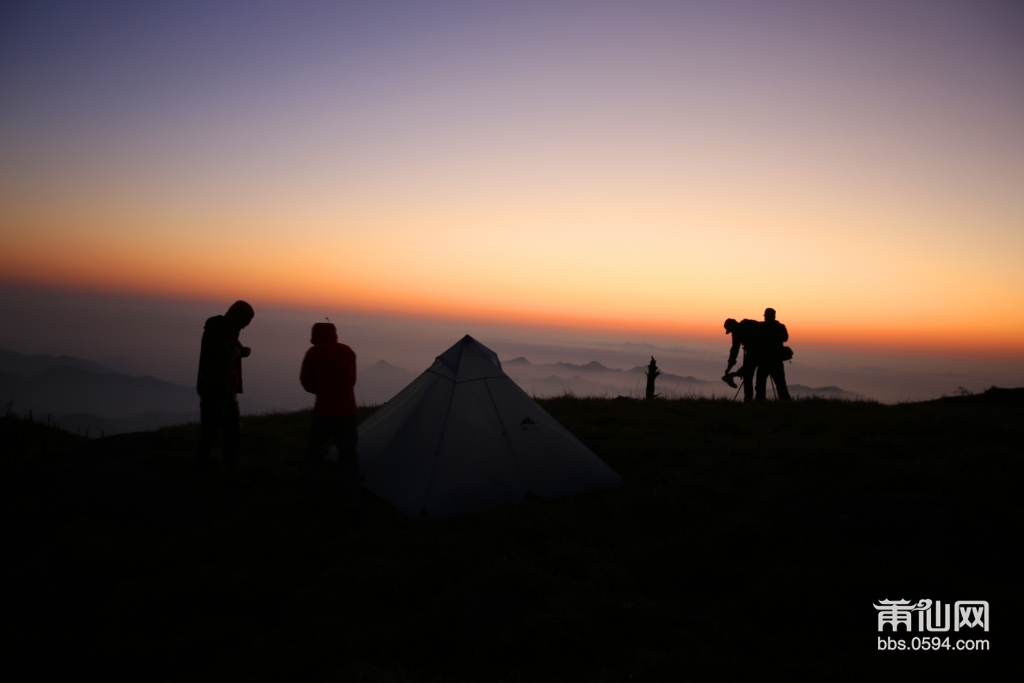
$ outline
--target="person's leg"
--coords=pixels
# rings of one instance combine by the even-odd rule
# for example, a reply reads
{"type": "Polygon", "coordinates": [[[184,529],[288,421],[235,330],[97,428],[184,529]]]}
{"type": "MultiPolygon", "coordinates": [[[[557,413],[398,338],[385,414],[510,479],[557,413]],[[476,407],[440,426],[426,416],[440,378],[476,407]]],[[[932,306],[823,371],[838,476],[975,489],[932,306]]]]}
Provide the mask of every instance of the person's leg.
{"type": "Polygon", "coordinates": [[[200,437],[197,447],[195,460],[197,464],[205,465],[209,463],[211,453],[222,425],[222,407],[219,401],[208,398],[200,398],[200,437]]]}
{"type": "Polygon", "coordinates": [[[741,369],[743,381],[744,402],[749,402],[753,400],[754,365],[752,356],[745,351],[743,358],[743,365],[741,369]]]}
{"type": "Polygon", "coordinates": [[[233,473],[238,462],[240,449],[240,412],[237,397],[233,396],[223,400],[222,417],[222,423],[224,435],[224,467],[229,474],[233,473]]]}
{"type": "Polygon", "coordinates": [[[300,495],[305,498],[312,499],[314,493],[316,482],[325,453],[326,444],[331,435],[332,426],[328,417],[313,415],[310,427],[310,435],[304,464],[300,495]]]}
{"type": "Polygon", "coordinates": [[[334,439],[339,455],[338,462],[342,472],[344,491],[344,498],[347,506],[351,509],[359,509],[360,503],[361,483],[359,473],[357,449],[358,433],[358,418],[354,416],[340,416],[335,418],[334,439]]]}
{"type": "Polygon", "coordinates": [[[786,401],[791,400],[785,376],[784,363],[780,361],[776,364],[772,377],[774,381],[778,399],[786,401]]]}
{"type": "Polygon", "coordinates": [[[766,387],[769,374],[769,370],[764,362],[756,364],[756,377],[755,400],[760,401],[764,401],[766,398],[766,387]]]}

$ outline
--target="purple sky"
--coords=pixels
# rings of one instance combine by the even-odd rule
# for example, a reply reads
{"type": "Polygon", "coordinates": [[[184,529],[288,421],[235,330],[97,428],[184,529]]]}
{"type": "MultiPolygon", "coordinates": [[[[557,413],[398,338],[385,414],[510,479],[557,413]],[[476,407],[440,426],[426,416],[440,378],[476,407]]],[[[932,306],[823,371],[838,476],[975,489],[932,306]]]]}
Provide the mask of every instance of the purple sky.
{"type": "MultiPolygon", "coordinates": [[[[1002,376],[989,361],[1020,363],[1024,328],[1024,5],[1018,2],[534,3],[31,3],[4,3],[0,16],[0,278],[12,312],[0,348],[125,358],[123,337],[90,332],[88,345],[72,333],[63,349],[19,297],[61,310],[84,292],[119,292],[110,305],[129,300],[229,301],[244,295],[269,311],[331,311],[356,321],[391,320],[408,330],[480,328],[513,343],[591,350],[611,341],[685,347],[715,339],[724,316],[755,316],[772,304],[800,339],[803,360],[820,353],[820,369],[868,367],[833,350],[852,338],[867,352],[910,339],[895,358],[934,358],[934,346],[948,350],[939,371],[973,377],[976,386],[1002,376]],[[605,332],[538,330],[531,319],[592,321],[605,332]]],[[[439,350],[426,332],[421,346],[390,351],[386,338],[367,336],[361,359],[384,357],[413,367],[439,350]]],[[[181,382],[192,359],[184,341],[166,378],[181,382]]],[[[963,381],[917,382],[913,396],[951,390],[963,381]]],[[[156,372],[166,355],[138,370],[156,372]]],[[[807,381],[833,383],[825,370],[807,381]]]]}

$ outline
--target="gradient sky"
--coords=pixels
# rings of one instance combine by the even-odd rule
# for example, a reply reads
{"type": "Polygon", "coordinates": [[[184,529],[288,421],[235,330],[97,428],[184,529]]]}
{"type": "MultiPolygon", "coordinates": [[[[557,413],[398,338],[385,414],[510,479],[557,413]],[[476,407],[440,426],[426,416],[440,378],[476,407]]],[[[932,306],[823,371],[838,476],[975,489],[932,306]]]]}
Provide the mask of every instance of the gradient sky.
{"type": "Polygon", "coordinates": [[[607,331],[630,330],[649,337],[716,336],[725,317],[756,317],[770,304],[805,343],[1024,357],[1024,7],[1019,2],[624,3],[222,3],[5,3],[0,18],[0,272],[4,283],[194,299],[239,298],[276,305],[607,331]]]}

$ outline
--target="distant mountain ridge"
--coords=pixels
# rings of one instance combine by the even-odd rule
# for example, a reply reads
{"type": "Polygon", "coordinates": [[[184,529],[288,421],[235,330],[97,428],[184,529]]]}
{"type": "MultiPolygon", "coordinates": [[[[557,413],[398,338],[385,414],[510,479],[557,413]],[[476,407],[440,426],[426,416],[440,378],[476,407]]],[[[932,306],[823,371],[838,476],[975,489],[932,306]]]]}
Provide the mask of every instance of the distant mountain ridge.
{"type": "Polygon", "coordinates": [[[0,372],[0,402],[13,401],[16,409],[20,406],[34,410],[36,414],[47,413],[57,415],[86,412],[103,417],[125,417],[144,412],[189,412],[198,409],[198,397],[194,388],[163,381],[149,376],[134,377],[110,372],[98,373],[76,367],[52,367],[32,375],[18,375],[0,372]]]}
{"type": "MultiPolygon", "coordinates": [[[[617,395],[641,397],[646,387],[646,366],[642,365],[626,370],[607,367],[595,360],[582,365],[563,362],[535,364],[523,356],[501,362],[505,372],[527,392],[538,397],[556,396],[571,393],[578,396],[613,397],[617,395]]],[[[732,389],[723,382],[703,380],[695,377],[663,372],[656,378],[656,393],[669,398],[694,395],[705,396],[734,397],[738,389],[732,389]]],[[[811,387],[800,384],[789,384],[791,396],[802,398],[816,397],[849,400],[856,400],[864,397],[835,386],[811,387]]],[[[773,396],[770,384],[769,399],[773,396]]]]}
{"type": "Polygon", "coordinates": [[[361,405],[378,405],[387,402],[416,378],[417,374],[404,368],[398,367],[381,360],[367,368],[358,370],[355,390],[357,403],[361,405]]]}
{"type": "MultiPolygon", "coordinates": [[[[0,409],[9,406],[20,415],[32,412],[37,419],[50,420],[71,431],[95,436],[145,430],[199,420],[198,397],[193,387],[171,383],[148,376],[130,376],[114,372],[97,363],[70,356],[30,355],[0,350],[0,409]]],[[[533,364],[523,356],[501,362],[506,374],[531,396],[546,397],[566,394],[613,398],[620,395],[641,397],[646,384],[646,365],[626,370],[608,367],[595,360],[582,365],[564,362],[533,364]]],[[[368,367],[359,369],[355,389],[358,404],[379,405],[390,400],[420,374],[381,360],[368,367]]],[[[731,397],[737,392],[723,383],[663,372],[656,380],[658,395],[671,398],[693,395],[731,397]]],[[[793,383],[789,388],[794,397],[822,397],[854,400],[862,397],[834,386],[812,387],[793,383]]],[[[266,406],[246,404],[248,411],[266,412],[266,406]]]]}
{"type": "MultiPolygon", "coordinates": [[[[564,362],[541,364],[534,364],[524,357],[519,357],[506,361],[502,361],[502,366],[508,373],[509,369],[519,370],[523,368],[565,370],[574,372],[593,373],[646,374],[647,365],[637,366],[628,370],[607,367],[595,360],[582,365],[564,362]]],[[[663,378],[671,378],[675,381],[709,384],[710,382],[690,376],[681,376],[662,372],[659,376],[659,381],[663,378]]]]}
{"type": "MultiPolygon", "coordinates": [[[[72,356],[32,355],[0,350],[0,408],[8,407],[20,414],[31,413],[40,420],[49,419],[68,430],[94,436],[152,429],[199,419],[199,400],[194,387],[172,383],[149,376],[131,376],[117,373],[97,363],[72,356]]],[[[356,389],[357,401],[365,405],[381,404],[389,400],[415,378],[416,374],[382,360],[358,372],[356,389]]],[[[269,407],[242,400],[243,409],[252,412],[265,412],[269,407]]]]}
{"type": "MultiPolygon", "coordinates": [[[[523,356],[502,362],[503,369],[519,386],[532,395],[543,397],[571,393],[582,396],[595,396],[640,395],[645,391],[647,366],[637,366],[628,370],[610,368],[595,360],[582,365],[563,362],[534,364],[523,356]]],[[[657,377],[656,387],[659,394],[678,395],[713,395],[720,392],[716,383],[689,376],[683,376],[663,372],[657,377]]]]}
{"type": "Polygon", "coordinates": [[[111,373],[111,370],[97,363],[65,355],[56,356],[50,355],[30,355],[0,350],[0,373],[7,373],[19,375],[31,375],[54,368],[76,368],[96,373],[111,373]]]}
{"type": "Polygon", "coordinates": [[[150,376],[130,376],[117,373],[97,363],[70,356],[30,355],[0,350],[0,408],[8,408],[19,414],[32,413],[36,419],[50,421],[70,431],[96,436],[151,429],[199,420],[198,399],[194,388],[160,380],[150,376]]]}

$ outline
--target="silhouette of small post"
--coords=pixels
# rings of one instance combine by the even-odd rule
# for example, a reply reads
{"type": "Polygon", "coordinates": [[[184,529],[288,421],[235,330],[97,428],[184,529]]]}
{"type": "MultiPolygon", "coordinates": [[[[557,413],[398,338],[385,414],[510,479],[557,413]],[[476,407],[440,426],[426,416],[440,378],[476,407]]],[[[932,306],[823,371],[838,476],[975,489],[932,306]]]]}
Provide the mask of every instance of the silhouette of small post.
{"type": "Polygon", "coordinates": [[[328,441],[333,439],[338,452],[338,463],[341,469],[345,488],[344,492],[346,505],[352,510],[358,510],[360,493],[357,450],[358,440],[358,420],[354,389],[356,381],[356,355],[349,346],[339,343],[335,326],[327,322],[314,324],[311,333],[312,346],[306,353],[300,370],[300,383],[306,391],[316,395],[302,480],[301,501],[312,502],[319,471],[323,465],[328,441]]]}
{"type": "Polygon", "coordinates": [[[645,373],[647,378],[646,387],[646,392],[645,396],[646,400],[653,400],[657,395],[655,392],[655,381],[657,376],[661,374],[661,373],[657,367],[655,358],[652,356],[649,364],[645,373]]]}
{"type": "Polygon", "coordinates": [[[251,355],[251,349],[242,345],[239,340],[240,331],[249,325],[254,317],[254,310],[247,302],[239,300],[230,306],[226,314],[209,318],[205,324],[202,338],[197,383],[197,392],[200,397],[200,411],[201,431],[196,456],[196,465],[205,466],[210,462],[210,456],[218,435],[223,432],[223,460],[226,471],[230,474],[234,472],[239,457],[240,435],[240,414],[237,395],[243,391],[241,359],[251,355]]]}

